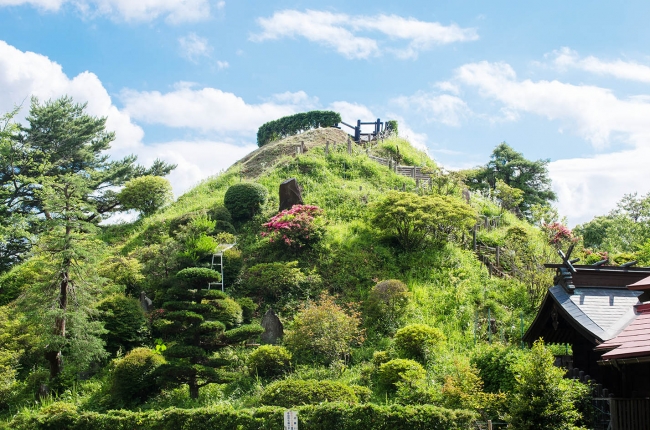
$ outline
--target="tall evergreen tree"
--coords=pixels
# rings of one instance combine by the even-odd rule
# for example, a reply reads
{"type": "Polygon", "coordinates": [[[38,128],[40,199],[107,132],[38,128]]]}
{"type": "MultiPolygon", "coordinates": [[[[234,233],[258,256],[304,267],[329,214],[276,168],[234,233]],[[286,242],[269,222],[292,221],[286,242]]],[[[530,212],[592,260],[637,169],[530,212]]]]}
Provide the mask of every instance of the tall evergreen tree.
{"type": "MultiPolygon", "coordinates": [[[[40,306],[47,306],[40,312],[41,322],[50,321],[51,327],[44,327],[44,336],[49,339],[45,348],[45,357],[49,363],[51,379],[59,376],[63,369],[63,357],[65,352],[79,351],[78,346],[84,344],[85,351],[78,356],[90,359],[101,357],[104,353],[99,335],[103,329],[94,320],[86,300],[88,289],[98,282],[92,272],[84,270],[99,248],[91,236],[103,215],[119,209],[119,202],[113,189],[135,175],[149,172],[135,164],[136,156],[130,156],[118,161],[110,161],[106,153],[115,135],[105,130],[106,119],[91,116],[85,113],[86,104],[75,104],[68,96],[60,99],[41,103],[36,99],[32,99],[30,112],[26,119],[27,124],[16,133],[15,128],[3,136],[3,156],[0,168],[1,210],[12,217],[27,220],[30,233],[40,235],[37,252],[47,255],[52,269],[51,279],[45,280],[39,293],[40,306]],[[76,328],[72,336],[67,327],[72,320],[76,328]],[[42,300],[55,302],[46,305],[42,300]]],[[[160,172],[169,172],[175,166],[156,166],[160,172]]],[[[24,302],[30,307],[35,303],[24,302]]]]}
{"type": "Polygon", "coordinates": [[[548,175],[548,160],[542,160],[532,161],[525,158],[522,153],[516,151],[503,141],[493,150],[490,160],[486,165],[467,172],[466,183],[469,188],[475,190],[496,190],[499,180],[508,186],[523,191],[523,200],[518,204],[518,208],[526,215],[530,215],[530,210],[533,205],[547,205],[552,201],[556,200],[557,196],[551,189],[551,180],[548,175]]]}
{"type": "Polygon", "coordinates": [[[96,118],[85,113],[86,104],[75,104],[69,96],[41,103],[33,97],[25,126],[17,125],[13,119],[17,113],[17,109],[0,117],[0,273],[21,260],[30,249],[37,235],[45,230],[48,222],[61,215],[52,213],[44,199],[52,197],[53,193],[68,194],[71,189],[81,212],[77,214],[79,222],[98,223],[107,215],[122,209],[115,187],[120,186],[130,179],[146,175],[165,175],[176,168],[157,159],[149,169],[135,164],[137,158],[132,155],[116,161],[111,161],[106,153],[115,137],[114,133],[105,130],[106,118],[96,118]],[[63,189],[56,184],[68,184],[63,189]]]}

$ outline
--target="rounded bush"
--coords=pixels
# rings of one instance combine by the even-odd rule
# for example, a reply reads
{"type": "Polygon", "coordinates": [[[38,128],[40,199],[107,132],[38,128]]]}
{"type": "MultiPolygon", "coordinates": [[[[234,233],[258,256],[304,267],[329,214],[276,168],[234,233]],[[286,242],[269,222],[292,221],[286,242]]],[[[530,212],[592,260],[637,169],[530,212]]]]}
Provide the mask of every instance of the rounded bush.
{"type": "Polygon", "coordinates": [[[215,221],[221,221],[229,223],[233,222],[232,221],[232,217],[230,212],[225,206],[221,205],[216,205],[207,210],[208,216],[215,221]]]}
{"type": "Polygon", "coordinates": [[[339,382],[323,380],[324,381],[310,380],[281,380],[268,385],[262,394],[261,399],[261,404],[272,406],[279,406],[287,408],[308,404],[317,404],[325,402],[333,402],[358,403],[359,400],[353,389],[349,386],[339,382]]]}
{"type": "Polygon", "coordinates": [[[395,332],[403,318],[407,310],[410,298],[410,294],[405,284],[398,280],[392,279],[379,282],[370,291],[366,304],[366,316],[368,325],[376,328],[380,333],[391,334],[395,332]]]}
{"type": "Polygon", "coordinates": [[[426,361],[428,355],[433,346],[446,340],[445,336],[439,329],[422,324],[413,324],[402,328],[397,331],[394,338],[395,342],[395,347],[402,357],[416,360],[422,362],[426,361]]]}
{"type": "Polygon", "coordinates": [[[218,282],[221,277],[220,273],[214,270],[208,268],[190,267],[177,272],[176,277],[184,281],[191,286],[197,288],[207,288],[209,282],[218,282]]]}
{"type": "Polygon", "coordinates": [[[287,349],[281,346],[271,345],[262,345],[252,352],[248,358],[248,365],[252,375],[258,375],[264,378],[272,378],[281,376],[290,371],[292,354],[287,349]]]}
{"type": "Polygon", "coordinates": [[[106,343],[106,349],[109,353],[114,354],[119,350],[125,353],[135,347],[140,346],[147,340],[148,332],[146,318],[138,300],[121,295],[114,295],[108,297],[100,302],[96,307],[100,312],[100,319],[104,324],[104,328],[109,331],[101,337],[106,343]]]}
{"type": "Polygon", "coordinates": [[[110,376],[109,382],[111,396],[116,406],[126,406],[135,403],[143,402],[158,390],[155,380],[154,373],[158,367],[165,363],[165,359],[162,356],[147,348],[136,348],[122,358],[114,360],[114,366],[110,376]]]}
{"type": "Polygon", "coordinates": [[[241,289],[244,294],[251,295],[264,300],[274,301],[283,295],[294,293],[298,293],[300,285],[306,281],[307,277],[301,271],[296,260],[292,262],[282,262],[264,263],[258,264],[244,271],[241,278],[241,289]]]}
{"type": "Polygon", "coordinates": [[[394,359],[380,365],[377,374],[379,383],[384,389],[391,390],[396,388],[395,384],[399,382],[408,382],[420,380],[426,378],[426,372],[422,365],[414,360],[404,359],[394,359]]]}
{"type": "Polygon", "coordinates": [[[212,317],[217,320],[223,322],[228,329],[236,327],[242,324],[243,320],[242,312],[242,308],[237,302],[230,298],[225,298],[223,299],[217,300],[212,303],[216,308],[212,317]]]}
{"type": "Polygon", "coordinates": [[[266,203],[268,192],[262,185],[254,183],[238,183],[229,187],[224,196],[224,204],[230,213],[233,219],[237,221],[245,221],[251,219],[254,215],[260,211],[262,206],[266,203]]]}
{"type": "Polygon", "coordinates": [[[264,328],[258,324],[246,324],[228,331],[224,333],[224,337],[228,343],[238,343],[250,341],[250,340],[255,338],[264,332],[264,328]]]}
{"type": "Polygon", "coordinates": [[[251,323],[255,312],[257,308],[257,304],[253,300],[248,297],[243,297],[236,299],[237,303],[241,306],[242,309],[243,321],[246,325],[247,324],[251,323]]]}

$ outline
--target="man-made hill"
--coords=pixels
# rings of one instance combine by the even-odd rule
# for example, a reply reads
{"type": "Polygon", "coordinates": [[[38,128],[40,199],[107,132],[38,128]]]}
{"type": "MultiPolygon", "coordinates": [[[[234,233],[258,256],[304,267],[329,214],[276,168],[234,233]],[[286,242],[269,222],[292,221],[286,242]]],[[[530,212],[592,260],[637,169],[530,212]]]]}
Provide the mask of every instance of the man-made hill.
{"type": "MultiPolygon", "coordinates": [[[[37,333],[51,329],[21,304],[16,308],[0,308],[0,324],[9,337],[0,337],[1,364],[8,370],[0,391],[0,405],[6,412],[33,403],[34,388],[42,383],[61,388],[68,401],[24,411],[13,423],[28,423],[90,411],[104,412],[116,408],[158,410],[173,406],[189,409],[204,406],[236,409],[243,418],[260,413],[260,424],[271,418],[260,406],[288,405],[299,395],[304,403],[342,400],[362,403],[431,404],[454,409],[470,409],[486,418],[496,418],[507,410],[504,391],[513,390],[515,367],[526,364],[525,354],[518,350],[523,323],[531,319],[537,304],[534,289],[544,284],[535,265],[526,265],[541,255],[553,255],[543,235],[536,228],[499,208],[492,199],[473,195],[469,204],[461,196],[463,187],[456,176],[443,174],[428,156],[397,136],[374,144],[368,152],[356,144],[348,154],[347,135],[339,129],[318,129],[262,146],[216,177],[207,179],[161,211],[132,224],[108,226],[89,241],[88,250],[77,260],[78,273],[95,273],[91,303],[80,309],[113,330],[106,340],[118,354],[76,369],[73,353],[85,348],[101,348],[101,342],[90,342],[70,324],[70,346],[65,348],[69,380],[48,381],[37,333]],[[498,226],[476,232],[483,244],[503,246],[509,254],[501,259],[527,277],[491,277],[472,249],[472,225],[483,216],[501,215],[498,226]],[[422,186],[373,160],[367,153],[425,167],[434,175],[433,186],[422,186]],[[237,247],[225,252],[225,293],[201,288],[216,275],[209,270],[216,243],[237,240],[237,247]],[[257,347],[260,320],[271,308],[284,324],[283,346],[257,347]],[[300,184],[305,207],[278,215],[278,186],[292,176],[300,184]],[[224,207],[226,192],[234,186],[253,191],[255,203],[239,218],[224,207]],[[153,301],[145,317],[132,302],[142,291],[153,301]],[[326,379],[336,392],[323,393],[321,381],[326,379]],[[137,332],[124,347],[114,340],[137,332]],[[261,186],[268,194],[268,200],[258,207],[261,186]],[[491,380],[473,365],[490,370],[491,380]],[[75,392],[70,391],[70,380],[79,382],[75,392]],[[490,341],[504,346],[482,349],[490,341]],[[298,154],[295,148],[303,143],[307,151],[298,154]],[[488,381],[493,392],[485,392],[482,387],[488,381]],[[135,343],[146,347],[129,353],[135,343]]],[[[3,279],[22,292],[47,282],[46,275],[57,269],[48,266],[47,255],[38,255],[3,279]]],[[[356,407],[333,406],[332,416],[351,417],[356,407]]],[[[464,424],[471,414],[436,410],[437,417],[461,417],[464,424]]],[[[89,412],[97,420],[114,418],[89,412]]]]}

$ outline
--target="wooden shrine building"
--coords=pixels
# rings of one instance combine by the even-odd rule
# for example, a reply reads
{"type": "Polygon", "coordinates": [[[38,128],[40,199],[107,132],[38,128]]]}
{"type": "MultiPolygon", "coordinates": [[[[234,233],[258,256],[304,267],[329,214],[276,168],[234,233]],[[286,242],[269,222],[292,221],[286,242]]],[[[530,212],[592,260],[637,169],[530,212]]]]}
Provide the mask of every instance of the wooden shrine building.
{"type": "Polygon", "coordinates": [[[576,260],[569,260],[569,256],[562,253],[563,263],[545,265],[556,270],[553,287],[549,288],[535,319],[524,336],[524,341],[530,344],[542,337],[546,343],[571,344],[572,356],[562,364],[569,369],[568,375],[593,384],[595,396],[605,399],[611,411],[611,430],[650,430],[650,267],[633,267],[634,263],[613,267],[604,265],[605,261],[590,265],[575,265],[576,260]]]}

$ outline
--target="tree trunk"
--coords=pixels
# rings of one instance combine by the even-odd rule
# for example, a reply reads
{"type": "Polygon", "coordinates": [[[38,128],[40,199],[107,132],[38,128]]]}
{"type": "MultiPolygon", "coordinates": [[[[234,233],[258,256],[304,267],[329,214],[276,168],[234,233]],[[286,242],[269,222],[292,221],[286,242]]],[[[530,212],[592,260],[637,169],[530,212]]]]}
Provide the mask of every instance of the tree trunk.
{"type": "MultiPolygon", "coordinates": [[[[66,334],[66,323],[65,312],[67,309],[68,300],[69,280],[67,268],[69,267],[69,262],[65,260],[64,265],[65,269],[62,274],[58,301],[59,309],[65,314],[55,318],[55,335],[65,338],[66,334]]],[[[44,357],[48,360],[50,367],[50,380],[55,378],[63,371],[63,363],[61,350],[57,351],[47,351],[44,357]]]]}
{"type": "Polygon", "coordinates": [[[193,399],[198,399],[199,395],[199,387],[198,383],[195,378],[192,378],[188,384],[189,386],[189,390],[190,398],[193,399]]]}

